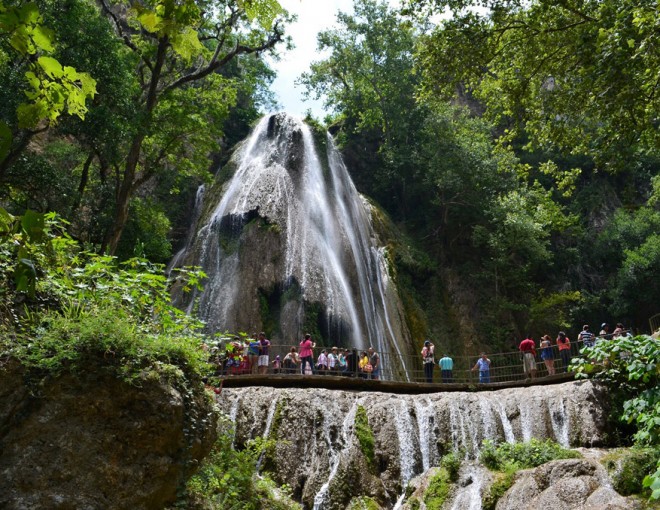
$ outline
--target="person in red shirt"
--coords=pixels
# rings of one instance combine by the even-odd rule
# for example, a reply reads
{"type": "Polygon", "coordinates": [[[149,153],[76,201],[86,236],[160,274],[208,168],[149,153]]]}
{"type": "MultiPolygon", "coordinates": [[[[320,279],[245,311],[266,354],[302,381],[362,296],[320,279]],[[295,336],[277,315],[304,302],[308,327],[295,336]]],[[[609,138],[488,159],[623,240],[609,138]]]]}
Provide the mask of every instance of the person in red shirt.
{"type": "Polygon", "coordinates": [[[520,343],[519,349],[523,357],[523,364],[524,372],[527,378],[531,377],[534,381],[536,374],[536,362],[535,355],[536,357],[535,344],[532,335],[527,335],[529,336],[520,343]]]}

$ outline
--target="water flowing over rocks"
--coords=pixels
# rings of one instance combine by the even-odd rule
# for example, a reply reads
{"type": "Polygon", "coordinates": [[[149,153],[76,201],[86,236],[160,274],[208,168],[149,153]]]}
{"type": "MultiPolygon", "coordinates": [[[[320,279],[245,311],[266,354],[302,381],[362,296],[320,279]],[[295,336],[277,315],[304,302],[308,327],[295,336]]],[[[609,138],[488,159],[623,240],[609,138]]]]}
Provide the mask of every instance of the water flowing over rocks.
{"type": "Polygon", "coordinates": [[[389,271],[385,248],[386,240],[379,239],[372,225],[372,207],[357,191],[329,134],[315,133],[300,120],[284,114],[276,114],[262,119],[249,138],[240,145],[212,188],[203,193],[203,206],[198,203],[193,218],[196,222],[183,250],[174,257],[172,265],[200,265],[208,277],[201,292],[187,296],[175,290],[173,297],[176,304],[190,311],[194,309],[207,324],[209,332],[254,331],[270,328],[267,334],[279,344],[301,338],[304,333],[313,332],[328,344],[365,348],[371,343],[380,351],[410,353],[412,344],[403,309],[389,271]]]}
{"type": "MultiPolygon", "coordinates": [[[[264,467],[273,472],[277,482],[291,485],[295,497],[309,508],[343,510],[352,498],[364,494],[369,495],[385,508],[393,508],[402,497],[409,482],[429,469],[446,453],[458,451],[465,460],[476,459],[483,439],[514,442],[534,438],[550,438],[565,446],[597,446],[603,443],[607,414],[607,396],[602,386],[586,381],[549,386],[506,389],[489,392],[460,392],[413,395],[351,392],[319,389],[277,389],[266,387],[223,390],[220,405],[235,423],[235,444],[239,447],[251,438],[265,436],[278,440],[276,450],[266,459],[264,467]],[[354,430],[355,413],[359,406],[364,407],[374,439],[375,458],[369,460],[354,430]]],[[[456,495],[472,502],[480,494],[473,474],[470,483],[464,482],[476,494],[456,495]]],[[[471,475],[462,473],[464,480],[471,475]]]]}
{"type": "Polygon", "coordinates": [[[152,509],[160,509],[175,499],[177,486],[188,477],[211,448],[216,436],[215,416],[208,400],[200,391],[186,396],[168,383],[152,380],[141,381],[141,388],[128,384],[100,371],[89,370],[76,376],[65,375],[39,388],[40,395],[32,396],[25,382],[26,375],[16,363],[0,369],[0,507],[7,510],[152,509]]]}

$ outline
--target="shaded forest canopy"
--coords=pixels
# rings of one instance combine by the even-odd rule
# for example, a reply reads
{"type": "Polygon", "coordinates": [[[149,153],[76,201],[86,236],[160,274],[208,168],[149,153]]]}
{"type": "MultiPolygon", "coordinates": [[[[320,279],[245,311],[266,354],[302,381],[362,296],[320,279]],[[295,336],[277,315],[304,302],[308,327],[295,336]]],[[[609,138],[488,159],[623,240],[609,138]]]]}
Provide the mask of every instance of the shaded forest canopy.
{"type": "MultiPolygon", "coordinates": [[[[338,28],[318,34],[319,49],[328,54],[299,79],[310,95],[325,98],[330,115],[321,120],[335,136],[358,189],[377,203],[400,232],[387,248],[416,340],[431,336],[450,349],[510,349],[521,337],[567,330],[572,338],[583,323],[621,322],[641,333],[648,330],[648,319],[660,311],[660,176],[660,22],[655,1],[621,1],[408,0],[398,12],[386,2],[356,0],[354,14],[338,14],[338,28]]],[[[208,181],[261,114],[275,105],[269,86],[275,74],[262,57],[287,50],[286,26],[291,17],[273,0],[201,0],[125,2],[80,0],[1,1],[0,15],[0,206],[13,214],[55,212],[68,223],[67,232],[87,251],[113,254],[123,261],[137,255],[164,264],[184,238],[197,185],[208,181]]]]}

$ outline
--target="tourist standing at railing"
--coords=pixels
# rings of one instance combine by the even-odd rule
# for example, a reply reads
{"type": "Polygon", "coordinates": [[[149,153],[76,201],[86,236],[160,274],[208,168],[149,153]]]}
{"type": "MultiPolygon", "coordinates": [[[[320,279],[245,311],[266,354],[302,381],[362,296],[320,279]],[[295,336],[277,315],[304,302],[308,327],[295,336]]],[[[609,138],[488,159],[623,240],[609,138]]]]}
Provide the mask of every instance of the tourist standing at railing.
{"type": "Polygon", "coordinates": [[[357,377],[359,373],[359,362],[360,360],[356,349],[352,350],[346,350],[345,358],[346,362],[346,366],[345,375],[352,377],[357,377]]]}
{"type": "Polygon", "coordinates": [[[565,332],[561,331],[558,334],[556,341],[559,350],[559,354],[562,361],[563,372],[568,372],[568,367],[570,363],[571,357],[571,346],[569,338],[566,336],[565,332]]]}
{"type": "Polygon", "coordinates": [[[328,363],[327,350],[323,349],[318,357],[316,366],[318,375],[326,375],[328,368],[328,363]]]}
{"type": "Polygon", "coordinates": [[[431,383],[433,380],[433,371],[435,363],[434,356],[434,345],[427,339],[421,352],[423,360],[424,373],[426,378],[426,383],[431,383]]]}
{"type": "Polygon", "coordinates": [[[333,347],[328,354],[328,368],[329,372],[333,375],[338,372],[339,364],[339,358],[338,351],[337,347],[333,347]]]}
{"type": "Polygon", "coordinates": [[[546,334],[542,337],[540,345],[541,353],[541,358],[544,362],[549,376],[555,374],[554,361],[554,354],[550,336],[546,334]]]}
{"type": "Polygon", "coordinates": [[[381,360],[379,354],[372,348],[374,347],[369,347],[368,351],[369,355],[369,362],[372,366],[371,379],[377,380],[380,378],[381,364],[381,360]]]}
{"type": "Polygon", "coordinates": [[[371,372],[372,367],[370,366],[368,371],[366,367],[369,363],[369,359],[366,351],[362,351],[360,354],[358,366],[359,370],[359,376],[362,378],[367,378],[368,374],[367,371],[371,372]]]}
{"type": "Polygon", "coordinates": [[[311,339],[311,334],[306,334],[303,340],[300,342],[299,347],[300,347],[299,354],[301,361],[301,373],[304,374],[306,373],[306,368],[309,367],[309,369],[312,374],[314,373],[313,366],[314,365],[313,358],[313,348],[315,347],[315,343],[311,339]]]}
{"type": "Polygon", "coordinates": [[[590,330],[589,325],[585,324],[582,329],[582,330],[579,334],[577,339],[578,343],[582,343],[586,347],[593,347],[595,343],[595,339],[594,335],[590,330]]]}
{"type": "Polygon", "coordinates": [[[453,360],[445,353],[439,362],[440,366],[442,381],[444,383],[449,383],[453,381],[453,360]]]}
{"type": "Polygon", "coordinates": [[[258,370],[260,374],[266,374],[269,366],[269,350],[271,343],[266,337],[265,333],[261,332],[259,335],[260,351],[258,362],[258,370]]]}
{"type": "Polygon", "coordinates": [[[609,324],[605,323],[601,323],[601,330],[599,333],[599,338],[606,339],[610,339],[613,337],[610,333],[610,328],[609,324]]]}
{"type": "Polygon", "coordinates": [[[259,355],[260,355],[261,345],[259,341],[257,333],[254,333],[252,338],[248,344],[248,373],[252,374],[257,372],[259,355]]]}
{"type": "Polygon", "coordinates": [[[522,354],[523,360],[523,367],[526,378],[530,378],[534,381],[536,374],[536,358],[535,343],[531,334],[520,343],[519,350],[522,354]]]}
{"type": "Polygon", "coordinates": [[[295,347],[291,347],[290,352],[284,357],[283,362],[283,369],[284,373],[292,374],[296,373],[298,366],[300,362],[300,359],[297,352],[295,347]]]}
{"type": "Polygon", "coordinates": [[[345,350],[339,350],[338,357],[338,365],[337,372],[341,374],[345,373],[347,369],[347,361],[346,357],[348,353],[348,349],[343,349],[345,350]]]}
{"type": "Polygon", "coordinates": [[[481,353],[481,357],[477,361],[475,365],[471,370],[472,371],[479,370],[479,383],[490,383],[490,369],[491,361],[487,357],[485,353],[481,353]]]}

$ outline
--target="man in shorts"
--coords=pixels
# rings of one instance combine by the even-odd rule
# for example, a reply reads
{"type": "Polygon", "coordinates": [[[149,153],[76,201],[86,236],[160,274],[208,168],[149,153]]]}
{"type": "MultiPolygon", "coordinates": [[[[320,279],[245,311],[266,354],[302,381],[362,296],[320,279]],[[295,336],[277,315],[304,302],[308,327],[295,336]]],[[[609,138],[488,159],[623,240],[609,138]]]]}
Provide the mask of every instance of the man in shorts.
{"type": "Polygon", "coordinates": [[[259,374],[266,374],[269,366],[269,348],[271,343],[266,337],[265,333],[261,332],[259,335],[260,350],[260,354],[258,360],[258,370],[259,374]]]}

